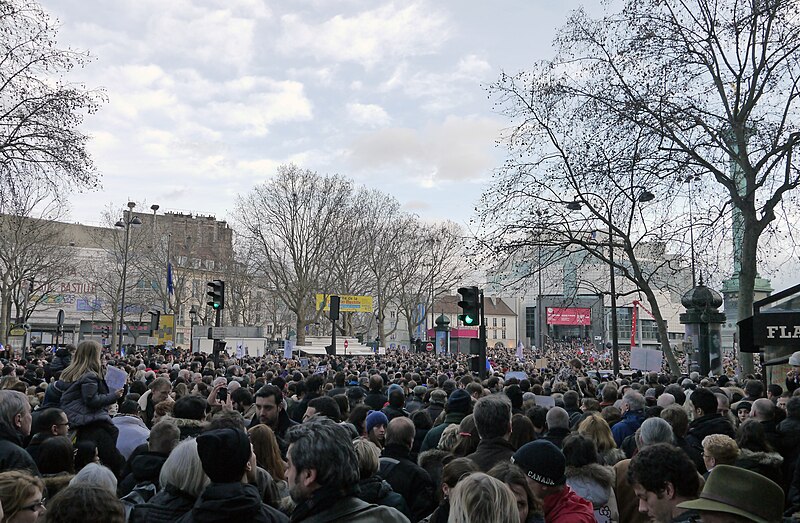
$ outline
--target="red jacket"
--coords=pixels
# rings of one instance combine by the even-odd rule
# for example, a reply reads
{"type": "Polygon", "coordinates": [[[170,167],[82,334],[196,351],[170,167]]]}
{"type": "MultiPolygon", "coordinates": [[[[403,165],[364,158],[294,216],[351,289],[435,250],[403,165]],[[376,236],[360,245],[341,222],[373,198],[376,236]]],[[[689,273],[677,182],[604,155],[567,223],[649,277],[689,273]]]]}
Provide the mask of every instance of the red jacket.
{"type": "Polygon", "coordinates": [[[594,509],[591,503],[578,495],[566,484],[561,492],[547,496],[544,500],[544,514],[546,523],[595,523],[594,509]]]}

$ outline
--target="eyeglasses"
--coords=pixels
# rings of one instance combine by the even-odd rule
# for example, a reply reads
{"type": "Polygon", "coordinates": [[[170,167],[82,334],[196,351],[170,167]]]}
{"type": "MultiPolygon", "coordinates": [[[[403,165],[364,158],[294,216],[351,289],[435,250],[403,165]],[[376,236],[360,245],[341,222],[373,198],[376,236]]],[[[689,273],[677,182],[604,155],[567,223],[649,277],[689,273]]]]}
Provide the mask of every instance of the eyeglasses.
{"type": "Polygon", "coordinates": [[[28,506],[21,507],[20,511],[30,511],[37,512],[45,509],[45,505],[46,499],[42,498],[41,500],[28,506]]]}

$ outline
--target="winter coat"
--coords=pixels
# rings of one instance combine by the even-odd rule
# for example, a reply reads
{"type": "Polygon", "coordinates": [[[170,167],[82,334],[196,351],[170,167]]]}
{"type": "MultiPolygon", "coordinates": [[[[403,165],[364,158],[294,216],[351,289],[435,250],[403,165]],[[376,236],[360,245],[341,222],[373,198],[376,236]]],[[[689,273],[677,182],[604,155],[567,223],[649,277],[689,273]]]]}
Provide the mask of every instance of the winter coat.
{"type": "Polygon", "coordinates": [[[563,445],[563,440],[570,434],[570,430],[565,428],[554,428],[547,431],[541,439],[549,441],[561,449],[563,445]]]}
{"type": "Polygon", "coordinates": [[[443,423],[434,427],[428,431],[428,433],[425,438],[420,449],[423,452],[428,450],[437,448],[440,439],[442,434],[447,427],[452,424],[460,424],[460,423],[466,415],[465,413],[454,412],[446,414],[446,415],[443,423]]]}
{"type": "Polygon", "coordinates": [[[548,523],[595,523],[594,511],[592,503],[580,497],[568,486],[564,486],[563,491],[544,497],[543,504],[545,519],[548,523]]]}
{"type": "Polygon", "coordinates": [[[25,469],[30,471],[36,475],[39,475],[37,467],[31,455],[21,446],[23,438],[21,433],[14,428],[4,423],[0,423],[0,472],[3,472],[16,469],[25,469]]]}
{"type": "Polygon", "coordinates": [[[412,396],[412,397],[408,399],[406,403],[405,408],[409,413],[415,412],[424,408],[424,403],[422,399],[416,396],[412,396]]]}
{"type": "Polygon", "coordinates": [[[767,452],[753,451],[746,449],[741,449],[739,456],[734,465],[761,474],[779,485],[783,484],[782,468],[783,462],[783,458],[778,452],[767,452]]]}
{"type": "Polygon", "coordinates": [[[28,453],[33,458],[34,462],[38,462],[38,458],[40,451],[42,443],[51,438],[55,436],[50,432],[42,432],[34,434],[30,441],[25,449],[28,453]]]}
{"type": "Polygon", "coordinates": [[[210,483],[198,498],[191,510],[178,520],[179,523],[221,523],[225,522],[282,523],[288,523],[288,518],[276,509],[263,504],[256,487],[252,485],[236,482],[238,483],[210,483]]]}
{"type": "Polygon", "coordinates": [[[46,474],[41,477],[44,482],[46,491],[48,496],[52,497],[68,486],[70,482],[75,475],[67,472],[62,472],[55,474],[46,474]]]}
{"type": "Polygon", "coordinates": [[[422,445],[426,436],[430,429],[415,429],[415,436],[412,444],[411,459],[416,462],[418,456],[422,445]]]}
{"type": "Polygon", "coordinates": [[[86,372],[75,382],[67,383],[67,388],[61,398],[61,407],[67,416],[72,430],[99,421],[112,422],[107,407],[118,400],[117,394],[109,391],[106,381],[93,372],[86,372]]]}
{"type": "Polygon", "coordinates": [[[112,418],[112,422],[117,428],[119,432],[117,440],[117,449],[127,461],[134,449],[143,444],[147,443],[150,433],[142,419],[137,416],[127,415],[117,415],[112,418]]]}
{"type": "Polygon", "coordinates": [[[409,448],[396,444],[388,444],[383,450],[380,460],[380,468],[379,475],[391,485],[393,490],[403,496],[413,515],[412,521],[416,521],[430,514],[436,506],[435,487],[432,480],[427,472],[409,459],[409,448]]]}
{"type": "Polygon", "coordinates": [[[152,452],[148,451],[137,456],[132,460],[130,468],[131,472],[122,478],[117,487],[117,493],[118,497],[122,497],[130,493],[133,488],[143,483],[151,483],[155,485],[159,485],[159,478],[161,470],[168,456],[160,453],[152,452]]]}
{"type": "Polygon", "coordinates": [[[405,409],[396,407],[388,405],[381,410],[387,417],[390,422],[393,418],[401,417],[409,417],[409,413],[405,409]]]}
{"type": "Polygon", "coordinates": [[[169,484],[146,503],[137,505],[133,509],[128,523],[172,523],[190,511],[195,503],[196,499],[188,494],[169,484]]]}
{"type": "Polygon", "coordinates": [[[601,465],[607,465],[612,467],[621,460],[626,459],[624,452],[620,449],[616,448],[612,448],[598,453],[599,461],[601,465]]]}
{"type": "Polygon", "coordinates": [[[509,461],[515,450],[511,443],[503,437],[495,438],[481,439],[477,447],[476,451],[466,457],[473,461],[481,472],[486,472],[498,463],[509,461]]]}
{"type": "Polygon", "coordinates": [[[60,407],[62,395],[66,390],[68,386],[64,381],[58,380],[48,385],[46,389],[40,409],[43,410],[47,408],[60,407]]]}
{"type": "Polygon", "coordinates": [[[615,475],[612,467],[598,464],[590,464],[582,467],[567,467],[565,471],[567,485],[579,496],[591,502],[594,508],[595,522],[600,523],[620,522],[614,489],[615,475]]]}
{"type": "Polygon", "coordinates": [[[380,411],[388,401],[387,395],[381,391],[377,391],[371,390],[366,395],[364,400],[364,404],[368,406],[372,410],[380,411]]]}
{"type": "Polygon", "coordinates": [[[409,519],[396,509],[390,507],[370,504],[352,495],[343,495],[339,492],[320,489],[313,494],[312,498],[297,506],[291,515],[291,523],[408,523],[409,519]]]}
{"type": "Polygon", "coordinates": [[[778,424],[778,429],[781,435],[781,445],[779,450],[784,457],[783,472],[784,481],[787,487],[789,482],[794,476],[795,466],[800,455],[800,420],[792,418],[786,418],[778,424]]]}
{"type": "Polygon", "coordinates": [[[175,425],[179,428],[180,434],[180,440],[182,441],[188,438],[197,436],[202,432],[206,425],[204,421],[200,420],[187,419],[183,418],[170,418],[170,421],[175,423],[175,425]]]}
{"type": "Polygon", "coordinates": [[[638,511],[639,500],[633,490],[632,486],[627,479],[627,474],[631,460],[625,459],[616,464],[613,468],[615,473],[615,484],[614,491],[616,498],[620,521],[626,523],[645,523],[649,521],[648,517],[638,511]]]}
{"type": "Polygon", "coordinates": [[[425,409],[435,426],[437,420],[444,410],[444,404],[430,403],[428,407],[425,409]]]}
{"type": "Polygon", "coordinates": [[[645,418],[642,411],[630,411],[625,413],[620,421],[615,424],[611,429],[614,440],[617,446],[621,447],[625,438],[634,434],[641,425],[645,418]]]}
{"type": "Polygon", "coordinates": [[[408,518],[412,517],[410,510],[404,498],[399,494],[393,491],[391,486],[376,474],[359,482],[359,489],[358,498],[368,503],[386,506],[394,508],[401,512],[408,518]]]}

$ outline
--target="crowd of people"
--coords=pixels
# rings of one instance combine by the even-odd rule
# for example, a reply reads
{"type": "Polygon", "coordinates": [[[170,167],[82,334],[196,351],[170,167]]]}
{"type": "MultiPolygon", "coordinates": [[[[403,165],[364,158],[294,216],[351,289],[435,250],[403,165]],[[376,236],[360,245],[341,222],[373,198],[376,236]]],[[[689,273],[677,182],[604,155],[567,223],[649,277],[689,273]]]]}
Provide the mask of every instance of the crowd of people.
{"type": "Polygon", "coordinates": [[[2,362],[0,385],[0,523],[66,522],[396,522],[587,522],[791,521],[800,509],[800,423],[800,352],[793,355],[786,383],[765,385],[757,377],[708,377],[635,372],[621,377],[599,372],[605,356],[578,349],[573,344],[545,346],[540,353],[489,350],[491,366],[483,380],[471,372],[468,356],[404,353],[377,356],[284,358],[277,354],[241,359],[175,352],[111,354],[91,340],[75,346],[2,362]]]}

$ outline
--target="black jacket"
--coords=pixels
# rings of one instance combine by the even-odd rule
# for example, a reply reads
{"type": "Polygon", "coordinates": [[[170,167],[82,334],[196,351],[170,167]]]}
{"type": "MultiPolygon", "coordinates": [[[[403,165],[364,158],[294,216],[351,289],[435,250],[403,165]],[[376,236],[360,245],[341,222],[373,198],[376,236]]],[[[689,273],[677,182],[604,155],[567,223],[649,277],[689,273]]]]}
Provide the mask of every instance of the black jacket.
{"type": "Polygon", "coordinates": [[[403,496],[412,513],[411,521],[418,521],[431,513],[436,506],[435,486],[428,473],[409,459],[410,449],[404,446],[396,444],[388,444],[383,450],[380,461],[379,475],[389,483],[394,491],[403,496]]]}
{"type": "Polygon", "coordinates": [[[117,490],[118,497],[122,497],[128,494],[137,485],[143,483],[151,483],[155,485],[159,485],[159,477],[162,467],[168,456],[160,453],[152,452],[148,451],[137,456],[131,461],[130,472],[119,482],[117,490]]]}
{"type": "Polygon", "coordinates": [[[366,479],[360,481],[358,485],[359,489],[358,498],[368,503],[392,507],[403,513],[408,519],[412,518],[411,512],[404,498],[399,494],[393,491],[391,486],[376,474],[366,479]]]}
{"type": "Polygon", "coordinates": [[[238,523],[250,522],[259,523],[288,523],[288,517],[277,510],[262,503],[256,486],[242,483],[210,483],[196,501],[192,509],[177,521],[181,523],[221,523],[225,522],[238,523]]]}
{"type": "Polygon", "coordinates": [[[405,409],[396,407],[388,405],[381,410],[387,417],[390,422],[393,418],[401,417],[409,417],[409,413],[405,409]]]}
{"type": "Polygon", "coordinates": [[[382,409],[387,402],[387,395],[380,391],[376,391],[370,390],[366,395],[364,400],[364,404],[370,407],[370,409],[378,411],[382,409]]]}
{"type": "Polygon", "coordinates": [[[554,428],[547,431],[541,439],[549,441],[561,449],[563,445],[563,441],[570,432],[570,429],[560,428],[554,428]]]}
{"type": "Polygon", "coordinates": [[[726,435],[734,439],[736,438],[735,429],[729,420],[718,413],[713,413],[695,419],[690,423],[686,439],[692,445],[702,447],[702,440],[707,436],[713,434],[719,434],[726,435]]]}
{"type": "Polygon", "coordinates": [[[0,472],[3,472],[16,469],[26,469],[38,476],[39,474],[36,464],[30,454],[21,446],[22,442],[22,435],[16,430],[3,423],[0,426],[0,472]]]}
{"type": "Polygon", "coordinates": [[[481,439],[477,447],[476,451],[466,457],[473,461],[481,472],[486,472],[498,463],[509,461],[515,450],[511,443],[503,437],[495,438],[481,439]]]}
{"type": "Polygon", "coordinates": [[[53,433],[48,432],[35,433],[26,447],[27,452],[29,453],[35,462],[37,462],[40,450],[40,447],[43,442],[53,437],[53,433]]]}
{"type": "Polygon", "coordinates": [[[136,505],[133,509],[128,523],[171,523],[182,517],[191,510],[196,500],[195,498],[171,485],[167,485],[166,487],[150,499],[148,503],[136,505]]]}

